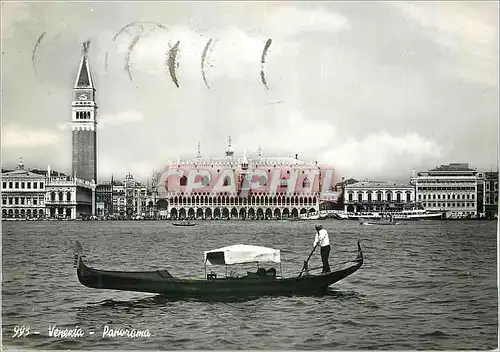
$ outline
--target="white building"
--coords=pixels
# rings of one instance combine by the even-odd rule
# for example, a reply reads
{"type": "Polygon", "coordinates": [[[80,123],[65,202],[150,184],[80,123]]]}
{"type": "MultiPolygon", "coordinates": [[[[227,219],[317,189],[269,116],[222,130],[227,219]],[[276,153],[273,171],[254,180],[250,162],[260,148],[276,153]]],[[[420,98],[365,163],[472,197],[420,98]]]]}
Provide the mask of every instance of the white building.
{"type": "Polygon", "coordinates": [[[46,186],[46,197],[45,201],[46,207],[46,216],[50,218],[60,218],[73,219],[95,215],[95,183],[79,179],[65,175],[53,175],[49,167],[47,175],[46,186]]]}
{"type": "Polygon", "coordinates": [[[56,218],[75,219],[82,216],[89,216],[93,214],[95,184],[66,175],[59,172],[50,170],[50,165],[47,170],[33,169],[27,170],[21,161],[15,170],[2,170],[2,219],[27,219],[56,218]]]}
{"type": "Polygon", "coordinates": [[[395,182],[363,181],[344,185],[344,211],[353,213],[364,212],[373,212],[396,211],[413,209],[415,206],[415,188],[410,184],[395,182]]]}
{"type": "Polygon", "coordinates": [[[22,159],[16,169],[8,171],[2,172],[2,219],[26,219],[41,218],[45,217],[45,190],[46,180],[45,176],[25,169],[22,159]]]}
{"type": "Polygon", "coordinates": [[[483,190],[478,191],[478,184],[483,185],[484,175],[469,167],[469,164],[457,163],[452,163],[448,165],[442,165],[426,172],[420,172],[412,178],[412,182],[415,186],[416,191],[417,201],[421,203],[426,210],[445,212],[447,218],[470,216],[475,218],[478,214],[478,210],[482,214],[482,204],[483,190]],[[480,199],[478,199],[478,193],[480,193],[480,199]]]}

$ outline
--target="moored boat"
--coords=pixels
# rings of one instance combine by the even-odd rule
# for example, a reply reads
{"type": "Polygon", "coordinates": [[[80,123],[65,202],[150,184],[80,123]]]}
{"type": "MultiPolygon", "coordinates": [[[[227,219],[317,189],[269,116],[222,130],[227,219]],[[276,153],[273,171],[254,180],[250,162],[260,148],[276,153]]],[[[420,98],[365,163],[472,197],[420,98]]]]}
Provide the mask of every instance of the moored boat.
{"type": "Polygon", "coordinates": [[[309,214],[305,213],[307,214],[302,214],[298,217],[303,220],[321,220],[326,218],[327,217],[322,218],[319,214],[309,214]]]}
{"type": "Polygon", "coordinates": [[[394,220],[407,221],[416,221],[420,220],[433,219],[438,220],[443,218],[443,214],[439,212],[434,212],[423,209],[412,209],[408,210],[403,210],[399,212],[385,212],[387,213],[381,212],[380,215],[387,217],[392,216],[394,220]]]}
{"type": "Polygon", "coordinates": [[[368,220],[361,218],[360,219],[360,225],[379,225],[392,226],[399,225],[399,222],[394,221],[394,218],[391,216],[387,217],[382,217],[381,219],[373,220],[368,220]]]}
{"type": "Polygon", "coordinates": [[[391,217],[395,220],[402,221],[410,221],[427,220],[433,219],[438,220],[443,218],[443,214],[439,212],[433,212],[423,209],[409,209],[411,210],[391,211],[378,211],[355,213],[348,213],[349,220],[356,220],[361,221],[364,219],[369,219],[370,221],[383,219],[391,217]]]}
{"type": "Polygon", "coordinates": [[[360,220],[360,225],[376,225],[389,226],[393,226],[401,224],[399,222],[379,220],[377,221],[366,221],[360,220]]]}
{"type": "Polygon", "coordinates": [[[170,297],[197,297],[201,298],[218,297],[226,295],[233,296],[263,296],[316,293],[325,293],[328,287],[354,273],[363,265],[363,254],[358,240],[358,252],[355,259],[332,266],[333,269],[338,266],[337,270],[323,274],[316,274],[310,273],[318,268],[307,270],[307,259],[301,272],[296,276],[284,277],[281,268],[281,257],[280,250],[259,246],[237,245],[229,246],[210,251],[204,252],[205,272],[205,277],[198,279],[176,278],[166,270],[146,271],[140,272],[108,271],[92,268],[86,265],[83,260],[83,246],[77,241],[74,249],[77,274],[80,284],[92,288],[155,293],[170,297]],[[229,266],[250,263],[268,263],[280,264],[280,274],[273,267],[267,270],[261,267],[255,272],[248,272],[242,277],[232,276],[218,277],[214,272],[206,273],[207,265],[229,266]]]}
{"type": "Polygon", "coordinates": [[[177,226],[194,226],[197,224],[194,222],[192,222],[188,220],[189,221],[183,221],[173,222],[172,225],[177,226]]]}

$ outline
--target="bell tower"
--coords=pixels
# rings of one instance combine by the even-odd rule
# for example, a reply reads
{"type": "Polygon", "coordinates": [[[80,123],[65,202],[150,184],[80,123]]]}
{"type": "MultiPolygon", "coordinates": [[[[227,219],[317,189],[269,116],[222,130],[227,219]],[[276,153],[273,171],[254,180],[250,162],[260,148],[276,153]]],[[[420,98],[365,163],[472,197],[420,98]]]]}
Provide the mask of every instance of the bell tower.
{"type": "Polygon", "coordinates": [[[91,42],[87,41],[83,45],[82,55],[74,87],[74,92],[72,106],[72,174],[78,178],[88,181],[97,183],[97,123],[96,119],[97,107],[95,100],[95,89],[90,69],[88,58],[88,49],[91,42]]]}

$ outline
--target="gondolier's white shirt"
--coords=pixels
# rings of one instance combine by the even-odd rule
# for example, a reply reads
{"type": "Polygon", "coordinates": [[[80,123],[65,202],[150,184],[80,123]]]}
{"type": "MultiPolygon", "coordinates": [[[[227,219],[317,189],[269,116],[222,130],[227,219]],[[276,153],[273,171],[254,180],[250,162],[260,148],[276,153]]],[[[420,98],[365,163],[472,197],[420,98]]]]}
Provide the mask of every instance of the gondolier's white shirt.
{"type": "Polygon", "coordinates": [[[325,229],[321,229],[320,231],[316,233],[315,238],[313,245],[315,247],[318,242],[320,246],[323,247],[329,245],[329,237],[327,232],[325,229]]]}

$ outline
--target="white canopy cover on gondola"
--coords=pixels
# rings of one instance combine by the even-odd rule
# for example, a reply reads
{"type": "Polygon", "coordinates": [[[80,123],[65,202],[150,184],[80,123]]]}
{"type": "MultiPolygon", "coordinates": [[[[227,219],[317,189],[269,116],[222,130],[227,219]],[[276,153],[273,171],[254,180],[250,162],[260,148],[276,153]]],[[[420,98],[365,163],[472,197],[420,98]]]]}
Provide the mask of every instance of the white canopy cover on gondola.
{"type": "Polygon", "coordinates": [[[256,262],[269,262],[280,263],[280,250],[259,246],[245,245],[240,244],[236,245],[228,246],[213,250],[204,252],[204,262],[209,265],[226,265],[247,263],[256,262]]]}

